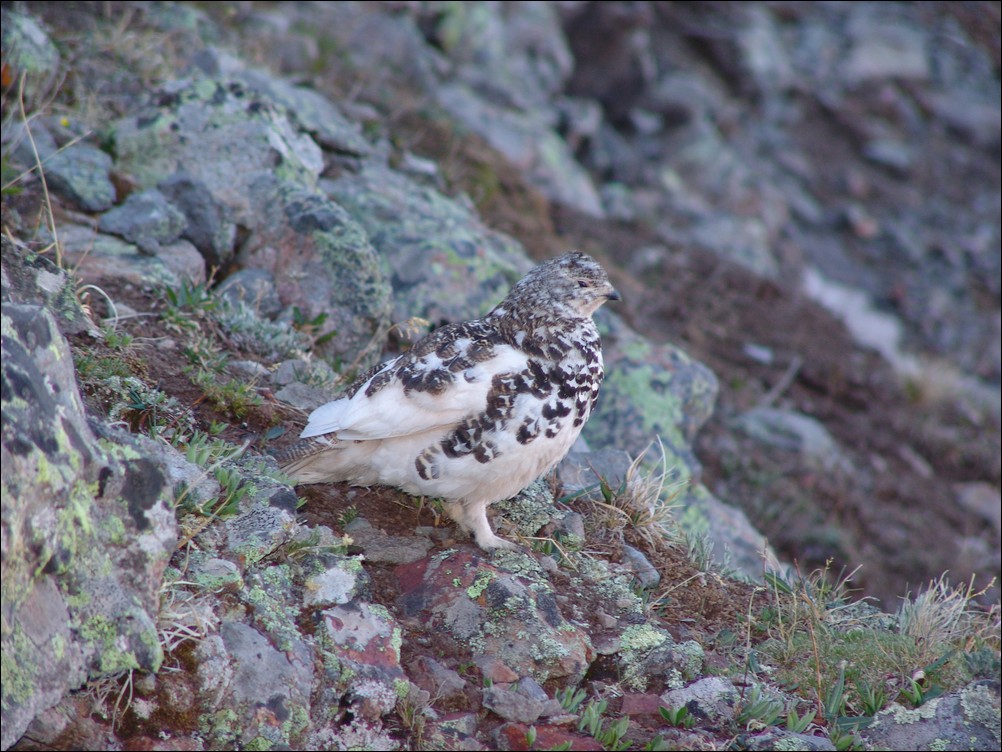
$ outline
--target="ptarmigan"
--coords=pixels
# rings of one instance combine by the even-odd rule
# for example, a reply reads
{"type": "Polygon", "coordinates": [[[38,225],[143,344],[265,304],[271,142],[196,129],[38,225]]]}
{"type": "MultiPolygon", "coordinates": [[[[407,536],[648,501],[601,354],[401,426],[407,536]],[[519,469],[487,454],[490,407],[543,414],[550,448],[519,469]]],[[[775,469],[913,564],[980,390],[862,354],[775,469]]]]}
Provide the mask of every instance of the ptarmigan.
{"type": "Polygon", "coordinates": [[[341,397],[313,411],[298,443],[278,457],[285,471],[298,483],[347,482],[355,486],[388,485],[412,494],[442,498],[449,515],[485,549],[515,547],[492,532],[486,516],[487,505],[514,495],[565,457],[591,413],[604,374],[600,338],[591,316],[605,301],[621,299],[600,265],[585,253],[571,252],[538,265],[514,285],[507,297],[483,318],[441,327],[416,343],[409,351],[370,370],[353,382],[341,397]]]}

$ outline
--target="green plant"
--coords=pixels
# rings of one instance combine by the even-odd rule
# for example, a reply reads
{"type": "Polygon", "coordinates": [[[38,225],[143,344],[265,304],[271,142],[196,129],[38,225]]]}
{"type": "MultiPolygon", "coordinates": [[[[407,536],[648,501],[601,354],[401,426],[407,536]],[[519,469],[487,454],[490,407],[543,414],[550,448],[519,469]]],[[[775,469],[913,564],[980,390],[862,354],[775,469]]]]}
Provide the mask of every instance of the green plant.
{"type": "Polygon", "coordinates": [[[325,332],[320,333],[329,316],[328,312],[323,312],[312,318],[307,318],[298,307],[293,307],[292,315],[294,328],[307,336],[312,343],[313,348],[321,346],[337,336],[337,330],[331,329],[325,332]]]}
{"type": "Polygon", "coordinates": [[[674,727],[687,729],[693,727],[696,721],[695,717],[690,714],[687,707],[683,706],[676,708],[669,708],[661,706],[659,710],[661,716],[668,724],[674,727]]]}
{"type": "Polygon", "coordinates": [[[606,725],[604,723],[598,733],[593,735],[598,742],[607,750],[617,751],[629,749],[630,745],[625,737],[630,725],[630,719],[624,716],[606,725]]]}
{"type": "Polygon", "coordinates": [[[872,684],[864,679],[859,679],[855,684],[857,694],[862,705],[862,714],[868,716],[874,716],[887,705],[887,695],[886,690],[882,683],[876,683],[872,684]]]}
{"type": "Polygon", "coordinates": [[[791,703],[786,715],[785,726],[791,732],[800,734],[805,732],[813,722],[816,716],[816,711],[813,710],[807,711],[802,716],[797,713],[796,707],[796,703],[791,703]]]}
{"type": "Polygon", "coordinates": [[[603,720],[602,717],[607,707],[607,702],[604,700],[592,700],[585,708],[580,717],[578,723],[578,730],[583,731],[594,737],[600,732],[603,720]]]}
{"type": "Polygon", "coordinates": [[[760,728],[776,724],[784,710],[783,702],[775,697],[769,696],[762,692],[760,685],[754,684],[746,697],[737,710],[736,720],[739,725],[745,728],[760,728]]]}
{"type": "Polygon", "coordinates": [[[630,724],[629,718],[625,716],[607,724],[604,717],[607,706],[607,700],[591,700],[585,708],[578,721],[578,730],[589,734],[606,749],[616,751],[629,749],[629,743],[624,739],[630,724]]]}
{"type": "Polygon", "coordinates": [[[188,373],[194,382],[202,391],[210,402],[218,409],[240,419],[245,418],[253,408],[261,405],[262,400],[252,384],[234,379],[220,380],[218,372],[203,370],[193,370],[188,373]]]}
{"type": "Polygon", "coordinates": [[[108,414],[112,419],[126,423],[133,432],[144,431],[154,438],[170,438],[178,434],[188,435],[194,430],[195,420],[190,410],[182,406],[176,399],[132,376],[108,376],[96,384],[97,391],[110,403],[108,414]]]}
{"type": "Polygon", "coordinates": [[[569,686],[555,693],[555,698],[561,705],[563,709],[569,713],[576,713],[584,701],[587,697],[587,692],[582,689],[569,686]]]}
{"type": "Polygon", "coordinates": [[[354,505],[349,505],[339,513],[337,517],[339,526],[343,528],[349,524],[359,516],[358,508],[354,505]]]}

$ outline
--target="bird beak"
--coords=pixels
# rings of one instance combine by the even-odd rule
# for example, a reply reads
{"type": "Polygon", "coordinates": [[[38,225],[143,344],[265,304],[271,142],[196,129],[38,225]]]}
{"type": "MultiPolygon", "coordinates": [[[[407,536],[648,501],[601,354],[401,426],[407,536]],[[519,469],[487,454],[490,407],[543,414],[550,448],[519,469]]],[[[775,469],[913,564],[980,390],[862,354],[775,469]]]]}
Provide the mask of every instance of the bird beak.
{"type": "Polygon", "coordinates": [[[619,292],[614,289],[611,289],[606,296],[607,299],[613,301],[619,301],[623,299],[619,292]]]}

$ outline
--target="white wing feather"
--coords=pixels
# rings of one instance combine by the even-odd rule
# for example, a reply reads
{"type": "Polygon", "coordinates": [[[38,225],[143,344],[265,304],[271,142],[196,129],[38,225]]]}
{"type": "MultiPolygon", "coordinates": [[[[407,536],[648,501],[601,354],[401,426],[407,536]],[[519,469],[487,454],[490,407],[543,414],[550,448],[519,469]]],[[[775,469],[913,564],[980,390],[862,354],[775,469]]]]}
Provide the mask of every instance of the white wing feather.
{"type": "MultiPolygon", "coordinates": [[[[416,390],[405,391],[402,381],[395,379],[371,396],[367,396],[365,385],[352,397],[338,399],[321,406],[312,412],[300,438],[307,438],[333,433],[341,440],[370,440],[404,436],[452,426],[464,419],[485,409],[493,376],[524,370],[527,365],[527,355],[503,344],[490,359],[457,374],[455,380],[438,393],[416,390]]],[[[386,368],[396,368],[396,361],[391,361],[386,368]]]]}

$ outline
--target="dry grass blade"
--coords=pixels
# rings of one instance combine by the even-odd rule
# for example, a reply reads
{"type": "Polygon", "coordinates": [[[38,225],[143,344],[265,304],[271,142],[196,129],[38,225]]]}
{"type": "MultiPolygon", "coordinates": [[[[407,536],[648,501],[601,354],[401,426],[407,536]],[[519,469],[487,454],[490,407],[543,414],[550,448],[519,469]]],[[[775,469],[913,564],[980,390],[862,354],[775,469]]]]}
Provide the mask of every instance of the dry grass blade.
{"type": "Polygon", "coordinates": [[[681,484],[665,489],[670,472],[667,463],[667,455],[659,438],[655,444],[660,452],[660,459],[650,464],[644,463],[655,442],[650,445],[632,461],[619,488],[613,490],[603,478],[599,479],[605,501],[588,499],[599,512],[592,521],[602,537],[620,544],[625,540],[638,544],[651,551],[658,551],[677,544],[680,540],[674,520],[674,513],[677,505],[673,503],[683,488],[681,484]]]}
{"type": "Polygon", "coordinates": [[[978,592],[974,588],[973,579],[967,584],[952,588],[945,574],[930,582],[929,587],[912,599],[906,598],[898,613],[898,622],[902,633],[910,636],[926,655],[923,659],[939,657],[935,654],[943,645],[956,643],[971,633],[976,621],[983,620],[983,614],[976,613],[972,608],[972,601],[986,593],[994,584],[994,580],[978,592]]]}

